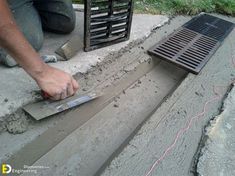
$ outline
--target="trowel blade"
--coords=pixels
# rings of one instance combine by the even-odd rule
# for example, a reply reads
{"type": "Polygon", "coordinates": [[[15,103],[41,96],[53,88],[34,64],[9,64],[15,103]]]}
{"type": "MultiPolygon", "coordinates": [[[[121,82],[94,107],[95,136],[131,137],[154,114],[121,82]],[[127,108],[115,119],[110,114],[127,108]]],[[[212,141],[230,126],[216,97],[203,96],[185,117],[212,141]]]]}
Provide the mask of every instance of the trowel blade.
{"type": "Polygon", "coordinates": [[[46,100],[38,102],[24,106],[23,109],[25,111],[37,120],[40,120],[50,116],[64,111],[69,109],[80,105],[95,99],[99,97],[100,95],[101,94],[94,93],[90,93],[86,95],[75,95],[64,100],[58,101],[46,100]]]}
{"type": "Polygon", "coordinates": [[[55,51],[55,53],[62,57],[66,60],[69,60],[70,59],[77,54],[78,51],[83,49],[83,45],[82,41],[79,36],[75,36],[68,41],[55,51]]]}

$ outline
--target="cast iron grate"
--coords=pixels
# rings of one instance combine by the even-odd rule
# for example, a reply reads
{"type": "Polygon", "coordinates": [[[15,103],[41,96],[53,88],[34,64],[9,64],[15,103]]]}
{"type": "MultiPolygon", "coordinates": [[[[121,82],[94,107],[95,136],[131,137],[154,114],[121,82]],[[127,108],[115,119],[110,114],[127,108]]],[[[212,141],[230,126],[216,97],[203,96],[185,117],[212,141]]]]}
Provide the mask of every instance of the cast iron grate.
{"type": "Polygon", "coordinates": [[[184,27],[199,33],[215,39],[222,42],[232,30],[234,25],[233,23],[229,22],[224,20],[210,15],[204,14],[203,15],[199,15],[199,16],[194,18],[184,25],[184,27]]]}
{"type": "Polygon", "coordinates": [[[84,19],[85,23],[84,36],[84,41],[85,51],[88,51],[96,49],[128,40],[130,35],[131,26],[133,11],[133,0],[87,0],[85,3],[85,12],[84,19]]]}
{"type": "MultiPolygon", "coordinates": [[[[164,39],[154,46],[148,51],[151,55],[159,57],[162,59],[175,64],[193,73],[198,74],[212,56],[221,45],[223,40],[229,33],[234,28],[232,24],[232,28],[223,33],[218,33],[221,35],[215,35],[215,33],[203,32],[198,31],[200,30],[195,31],[184,27],[185,25],[176,31],[164,39]]],[[[197,26],[201,31],[210,31],[208,30],[201,30],[201,29],[205,28],[202,23],[201,27],[197,26]]],[[[189,22],[185,24],[193,24],[193,22],[189,22]]],[[[209,19],[213,19],[216,17],[208,18],[209,19]]],[[[196,21],[200,18],[199,16],[196,21]]],[[[195,21],[195,19],[192,20],[195,21]]]]}

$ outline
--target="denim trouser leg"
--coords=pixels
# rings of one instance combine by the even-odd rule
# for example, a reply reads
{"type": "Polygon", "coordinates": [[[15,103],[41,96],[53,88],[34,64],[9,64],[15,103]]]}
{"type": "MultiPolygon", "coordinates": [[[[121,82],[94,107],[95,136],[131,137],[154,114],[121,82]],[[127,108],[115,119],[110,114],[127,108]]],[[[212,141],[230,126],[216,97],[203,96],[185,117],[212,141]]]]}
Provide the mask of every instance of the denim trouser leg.
{"type": "Polygon", "coordinates": [[[42,24],[42,26],[44,30],[53,32],[58,33],[64,33],[64,34],[72,32],[75,26],[76,18],[75,12],[72,5],[72,0],[32,0],[34,1],[34,5],[38,12],[41,18],[42,24]]]}
{"type": "MultiPolygon", "coordinates": [[[[43,33],[42,28],[45,30],[54,32],[59,33],[70,33],[74,29],[75,25],[75,12],[73,9],[71,0],[8,0],[9,5],[17,24],[25,37],[34,48],[37,52],[42,46],[43,42],[43,33]]],[[[0,58],[5,59],[7,54],[4,50],[0,48],[0,58]]]]}
{"type": "MultiPolygon", "coordinates": [[[[12,13],[19,28],[24,35],[25,37],[34,48],[34,49],[38,51],[41,47],[43,43],[43,33],[41,25],[40,17],[39,17],[38,13],[33,5],[33,2],[30,0],[8,0],[9,5],[11,9],[12,13]]],[[[7,53],[4,49],[0,49],[0,58],[4,60],[6,59],[7,53]]]]}

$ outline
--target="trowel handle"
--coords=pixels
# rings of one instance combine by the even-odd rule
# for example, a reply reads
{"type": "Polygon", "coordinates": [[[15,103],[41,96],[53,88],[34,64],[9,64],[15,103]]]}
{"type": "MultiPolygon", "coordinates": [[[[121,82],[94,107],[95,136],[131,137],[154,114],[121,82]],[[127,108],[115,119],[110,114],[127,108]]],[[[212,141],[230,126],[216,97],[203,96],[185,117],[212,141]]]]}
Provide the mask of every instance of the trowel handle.
{"type": "Polygon", "coordinates": [[[46,92],[42,90],[41,93],[42,97],[45,99],[49,99],[51,96],[46,92]]]}

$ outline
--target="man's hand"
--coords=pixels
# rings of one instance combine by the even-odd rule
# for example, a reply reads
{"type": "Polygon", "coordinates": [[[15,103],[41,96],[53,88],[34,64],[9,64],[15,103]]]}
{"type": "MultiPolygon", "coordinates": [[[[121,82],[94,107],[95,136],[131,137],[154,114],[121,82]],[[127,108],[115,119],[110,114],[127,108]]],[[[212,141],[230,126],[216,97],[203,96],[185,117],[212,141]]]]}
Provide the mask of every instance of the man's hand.
{"type": "Polygon", "coordinates": [[[19,29],[13,17],[8,5],[7,0],[0,0],[0,46],[6,50],[17,62],[37,83],[42,90],[50,95],[52,100],[58,100],[63,99],[74,94],[78,89],[78,83],[74,80],[72,76],[62,71],[52,67],[44,63],[41,59],[39,55],[25,38],[23,34],[19,29]]]}
{"type": "Polygon", "coordinates": [[[72,76],[67,73],[60,70],[47,65],[46,65],[42,72],[35,77],[35,79],[40,88],[45,92],[49,94],[52,100],[59,100],[64,99],[75,94],[79,87],[78,83],[77,82],[72,76]]]}

